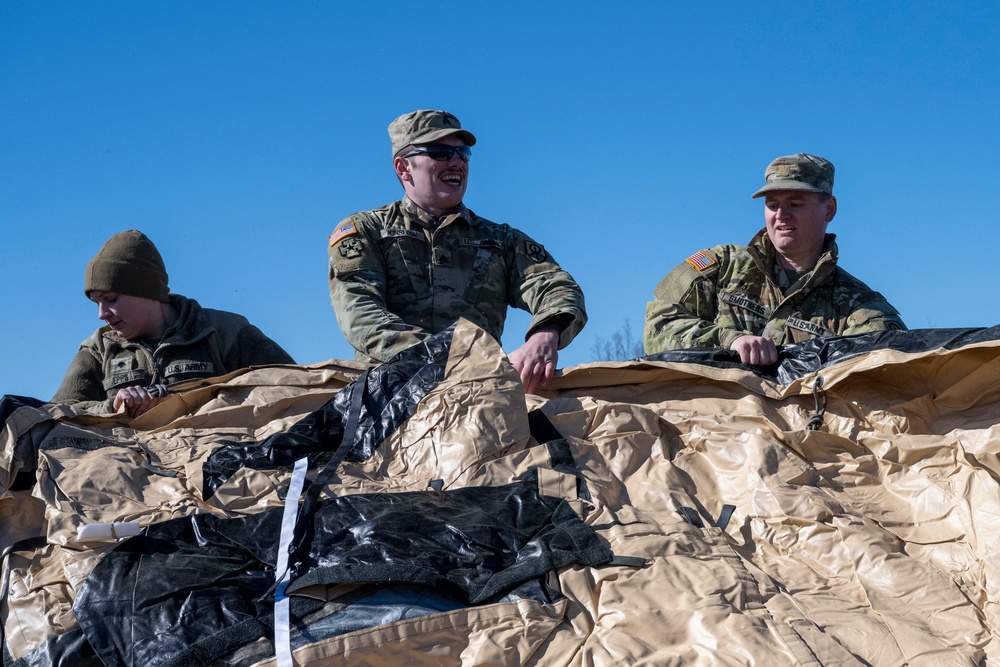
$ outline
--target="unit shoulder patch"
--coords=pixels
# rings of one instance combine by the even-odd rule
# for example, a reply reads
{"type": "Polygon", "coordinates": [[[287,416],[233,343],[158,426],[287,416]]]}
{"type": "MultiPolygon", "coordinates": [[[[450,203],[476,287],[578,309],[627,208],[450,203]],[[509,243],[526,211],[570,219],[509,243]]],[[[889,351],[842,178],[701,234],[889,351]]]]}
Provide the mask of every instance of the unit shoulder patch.
{"type": "Polygon", "coordinates": [[[715,258],[707,253],[703,250],[701,250],[688,257],[685,261],[691,265],[699,271],[703,271],[713,265],[717,263],[715,258]]]}
{"type": "Polygon", "coordinates": [[[345,259],[355,259],[362,256],[362,244],[358,239],[352,238],[348,238],[340,243],[338,247],[339,254],[345,259]]]}
{"type": "Polygon", "coordinates": [[[528,258],[537,263],[545,261],[547,254],[543,246],[542,245],[532,241],[525,241],[525,253],[528,258]]]}

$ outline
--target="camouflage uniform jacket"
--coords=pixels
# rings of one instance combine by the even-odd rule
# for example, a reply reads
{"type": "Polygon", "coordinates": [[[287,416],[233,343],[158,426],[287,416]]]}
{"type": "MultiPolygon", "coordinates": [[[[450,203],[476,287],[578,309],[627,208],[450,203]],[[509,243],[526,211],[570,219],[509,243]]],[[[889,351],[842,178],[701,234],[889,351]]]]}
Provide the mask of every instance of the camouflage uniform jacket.
{"type": "Polygon", "coordinates": [[[95,413],[113,412],[112,402],[119,389],[130,386],[170,385],[185,381],[220,375],[252,365],[294,363],[293,359],[280,347],[242,316],[228,312],[202,308],[196,301],[176,294],[170,294],[170,303],[178,313],[177,320],[159,342],[122,339],[107,324],[82,343],[52,402],[73,403],[76,408],[95,413]]]}
{"type": "Polygon", "coordinates": [[[738,337],[749,334],[767,337],[777,345],[801,341],[818,336],[852,335],[881,330],[906,329],[897,311],[883,296],[837,266],[838,253],[834,235],[826,234],[823,252],[815,267],[783,290],[774,278],[775,250],[764,229],[747,246],[722,245],[697,253],[671,271],[656,287],[653,301],[647,305],[644,344],[647,355],[668,350],[701,347],[728,348],[738,337]]]}
{"type": "Polygon", "coordinates": [[[508,304],[533,314],[528,333],[548,323],[562,328],[558,347],[566,347],[582,328],[587,320],[582,290],[541,245],[509,225],[493,223],[460,206],[458,211],[437,221],[406,198],[373,211],[357,213],[342,221],[329,238],[329,283],[331,299],[338,323],[359,360],[384,362],[463,317],[475,323],[500,341],[508,304]]]}

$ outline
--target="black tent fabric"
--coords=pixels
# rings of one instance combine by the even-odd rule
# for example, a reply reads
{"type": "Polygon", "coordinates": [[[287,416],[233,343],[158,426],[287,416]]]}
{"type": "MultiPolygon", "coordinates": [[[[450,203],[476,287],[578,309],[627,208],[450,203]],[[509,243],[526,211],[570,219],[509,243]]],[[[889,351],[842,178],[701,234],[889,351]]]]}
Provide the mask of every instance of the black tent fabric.
{"type": "MultiPolygon", "coordinates": [[[[517,484],[436,492],[342,496],[324,502],[314,518],[313,537],[303,574],[292,582],[289,591],[292,596],[318,584],[335,587],[346,584],[411,585],[469,606],[497,596],[503,596],[554,569],[574,562],[596,567],[611,562],[612,552],[563,500],[539,495],[537,480],[530,477],[517,484]]],[[[143,536],[131,538],[101,560],[78,595],[73,609],[88,639],[106,665],[176,667],[219,659],[244,644],[270,635],[273,609],[272,588],[281,511],[273,510],[237,520],[202,514],[148,527],[143,536]]],[[[342,610],[339,624],[328,624],[324,632],[334,634],[359,627],[353,614],[342,610]]],[[[320,605],[300,595],[292,611],[300,615],[314,611],[320,605]]],[[[316,640],[317,628],[309,629],[310,636],[316,640]]]]}
{"type": "Polygon", "coordinates": [[[346,415],[356,391],[364,391],[356,439],[347,455],[350,460],[360,461],[369,458],[380,443],[411,415],[414,408],[432,387],[443,377],[454,327],[450,327],[424,342],[402,351],[392,360],[371,370],[364,388],[352,382],[325,405],[285,431],[277,433],[262,442],[224,444],[215,449],[203,467],[205,497],[210,498],[218,487],[239,468],[266,469],[292,466],[300,456],[310,456],[310,465],[315,466],[319,457],[340,447],[346,415]]]}
{"type": "Polygon", "coordinates": [[[805,342],[781,346],[778,362],[770,366],[760,367],[742,365],[736,352],[718,349],[694,349],[670,351],[643,357],[637,360],[693,363],[722,368],[745,368],[759,375],[786,385],[809,374],[816,372],[830,365],[879,350],[892,350],[900,352],[917,353],[938,349],[950,350],[1000,339],[1000,325],[989,328],[955,329],[939,328],[876,332],[861,335],[811,339],[805,342]]]}

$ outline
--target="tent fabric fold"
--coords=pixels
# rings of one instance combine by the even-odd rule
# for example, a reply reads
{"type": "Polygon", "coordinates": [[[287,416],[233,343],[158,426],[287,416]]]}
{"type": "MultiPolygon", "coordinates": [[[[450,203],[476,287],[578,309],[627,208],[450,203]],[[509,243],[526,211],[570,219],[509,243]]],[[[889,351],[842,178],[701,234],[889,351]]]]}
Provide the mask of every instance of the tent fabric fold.
{"type": "Polygon", "coordinates": [[[345,445],[347,456],[325,480],[291,586],[292,650],[298,665],[444,665],[605,666],[626,664],[977,665],[1000,662],[1000,329],[931,329],[819,340],[786,347],[774,368],[745,368],[727,352],[695,350],[567,368],[537,395],[526,395],[497,341],[466,321],[368,373],[359,397],[362,364],[336,360],[308,366],[252,369],[181,387],[141,417],[77,415],[71,408],[14,396],[0,400],[0,548],[4,549],[1,609],[4,666],[109,665],[271,667],[274,663],[272,586],[284,496],[295,458],[309,456],[313,480],[326,459],[345,445]],[[80,542],[79,526],[125,521],[142,524],[138,538],[80,542]],[[362,403],[355,441],[341,443],[347,408],[355,397],[362,403]]]}

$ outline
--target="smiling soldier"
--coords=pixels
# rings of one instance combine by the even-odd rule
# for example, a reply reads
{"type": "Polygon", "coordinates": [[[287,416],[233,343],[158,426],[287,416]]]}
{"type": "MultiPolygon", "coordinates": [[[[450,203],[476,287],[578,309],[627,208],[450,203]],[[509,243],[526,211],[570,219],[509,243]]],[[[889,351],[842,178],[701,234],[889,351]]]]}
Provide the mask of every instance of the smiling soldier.
{"type": "Polygon", "coordinates": [[[96,413],[123,411],[136,418],[157,404],[159,397],[153,387],[219,375],[252,365],[295,363],[285,351],[242,316],[233,313],[203,308],[194,300],[168,291],[168,276],[161,255],[151,241],[138,230],[129,230],[113,235],[88,264],[85,271],[84,294],[98,305],[98,317],[107,323],[82,343],[52,402],[73,404],[79,410],[96,413]]]}
{"type": "Polygon", "coordinates": [[[905,329],[896,309],[882,296],[838,266],[838,251],[834,235],[825,231],[837,212],[837,201],[833,195],[834,167],[827,159],[802,153],[775,159],[765,170],[765,184],[752,198],[764,197],[765,227],[746,246],[722,245],[695,253],[670,272],[655,289],[654,300],[647,305],[644,344],[647,354],[694,347],[715,347],[735,350],[744,364],[769,365],[778,361],[777,346],[816,337],[858,334],[882,330],[905,329]]]}
{"type": "Polygon", "coordinates": [[[420,110],[402,115],[388,126],[395,172],[405,192],[403,199],[378,209],[357,213],[340,222],[329,239],[329,288],[339,326],[361,361],[385,362],[407,348],[446,328],[460,317],[468,318],[500,341],[508,305],[524,309],[533,315],[523,344],[509,355],[528,393],[551,380],[558,361],[558,351],[570,343],[587,320],[582,292],[572,277],[557,264],[543,246],[516,229],[481,218],[463,205],[475,135],[462,128],[456,116],[439,110],[420,110]]]}

